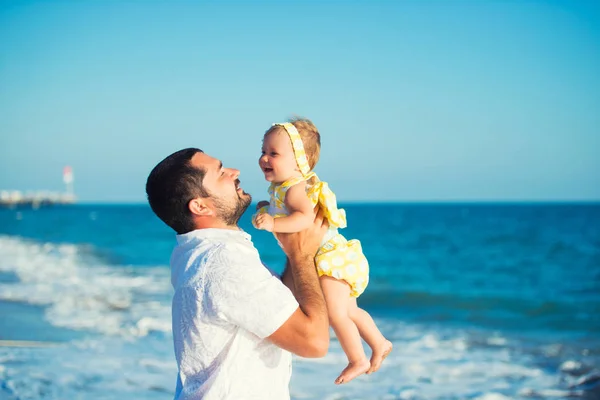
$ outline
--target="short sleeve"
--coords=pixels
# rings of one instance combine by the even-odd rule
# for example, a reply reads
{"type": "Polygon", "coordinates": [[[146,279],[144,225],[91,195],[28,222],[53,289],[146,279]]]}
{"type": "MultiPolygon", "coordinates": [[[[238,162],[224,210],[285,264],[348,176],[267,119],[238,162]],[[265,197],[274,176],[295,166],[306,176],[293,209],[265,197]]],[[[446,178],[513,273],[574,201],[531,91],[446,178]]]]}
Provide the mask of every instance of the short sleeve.
{"type": "Polygon", "coordinates": [[[226,321],[243,328],[262,338],[266,338],[276,331],[295,311],[298,307],[298,303],[289,289],[261,263],[258,252],[243,248],[224,246],[213,252],[211,263],[211,272],[208,277],[207,292],[215,314],[226,321]]]}

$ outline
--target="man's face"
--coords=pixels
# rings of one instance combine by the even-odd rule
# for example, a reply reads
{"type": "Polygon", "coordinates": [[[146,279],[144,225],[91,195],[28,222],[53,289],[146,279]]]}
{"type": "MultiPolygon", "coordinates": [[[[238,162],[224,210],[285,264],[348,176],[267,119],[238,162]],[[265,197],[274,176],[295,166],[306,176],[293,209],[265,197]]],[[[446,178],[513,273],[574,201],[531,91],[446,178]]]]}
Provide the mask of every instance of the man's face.
{"type": "Polygon", "coordinates": [[[204,153],[199,152],[194,155],[191,160],[191,164],[206,171],[203,181],[204,188],[213,204],[218,217],[228,225],[236,225],[238,221],[251,202],[251,195],[243,191],[238,178],[240,173],[238,169],[224,168],[222,162],[204,153]]]}

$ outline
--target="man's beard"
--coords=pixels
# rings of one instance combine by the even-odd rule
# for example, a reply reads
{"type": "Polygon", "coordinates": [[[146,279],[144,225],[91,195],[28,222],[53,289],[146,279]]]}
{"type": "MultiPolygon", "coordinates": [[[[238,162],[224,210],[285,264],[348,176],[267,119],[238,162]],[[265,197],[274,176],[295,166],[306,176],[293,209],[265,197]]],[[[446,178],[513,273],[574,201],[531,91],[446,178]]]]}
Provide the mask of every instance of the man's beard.
{"type": "Polygon", "coordinates": [[[243,192],[243,197],[238,194],[233,202],[227,201],[221,197],[211,196],[216,200],[214,204],[217,212],[217,216],[228,226],[237,226],[239,220],[250,204],[252,199],[250,194],[243,192]]]}

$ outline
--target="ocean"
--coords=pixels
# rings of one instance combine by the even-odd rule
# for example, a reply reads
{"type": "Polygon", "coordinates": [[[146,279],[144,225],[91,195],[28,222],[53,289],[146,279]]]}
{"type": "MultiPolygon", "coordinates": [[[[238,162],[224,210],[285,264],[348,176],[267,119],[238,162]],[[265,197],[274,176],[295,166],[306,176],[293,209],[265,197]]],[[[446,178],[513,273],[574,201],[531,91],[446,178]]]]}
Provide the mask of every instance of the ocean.
{"type": "MultiPolygon", "coordinates": [[[[370,262],[370,283],[358,304],[369,311],[384,334],[394,343],[394,349],[377,374],[359,377],[345,386],[332,383],[347,362],[334,335],[327,356],[321,359],[294,358],[290,389],[293,400],[392,399],[466,399],[489,400],[522,399],[600,399],[600,204],[341,204],[347,211],[349,227],[342,231],[346,237],[359,239],[370,262]]],[[[36,209],[0,209],[0,340],[41,341],[37,347],[0,346],[0,399],[172,399],[176,375],[170,327],[170,303],[172,292],[168,263],[176,236],[152,214],[147,205],[81,205],[36,209]]],[[[250,234],[265,263],[281,272],[285,259],[271,234],[252,229],[249,211],[242,218],[240,226],[250,234]]]]}

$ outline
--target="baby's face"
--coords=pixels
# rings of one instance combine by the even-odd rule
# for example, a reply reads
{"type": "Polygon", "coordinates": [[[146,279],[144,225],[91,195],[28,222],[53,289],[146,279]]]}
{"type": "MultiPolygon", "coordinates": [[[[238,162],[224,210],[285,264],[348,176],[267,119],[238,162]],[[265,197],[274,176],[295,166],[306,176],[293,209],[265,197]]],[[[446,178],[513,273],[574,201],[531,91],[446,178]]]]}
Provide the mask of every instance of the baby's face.
{"type": "Polygon", "coordinates": [[[290,138],[286,133],[279,131],[266,134],[263,140],[262,153],[259,159],[259,165],[264,174],[266,180],[270,182],[281,183],[287,180],[300,175],[293,150],[290,138]]]}

